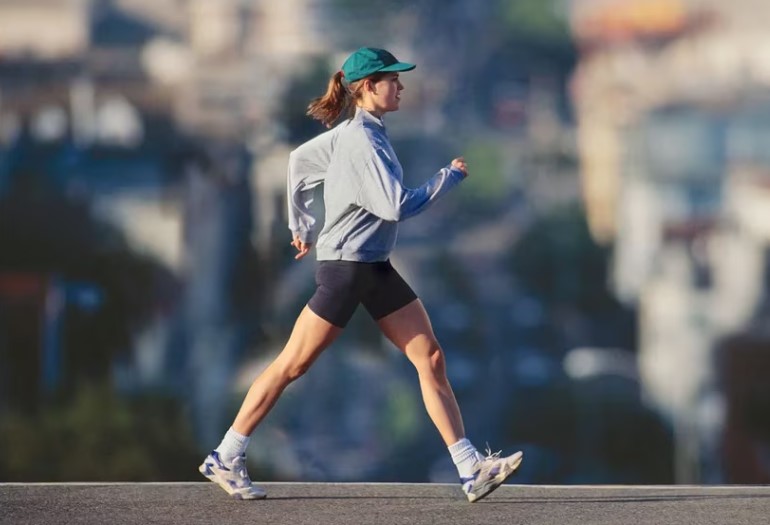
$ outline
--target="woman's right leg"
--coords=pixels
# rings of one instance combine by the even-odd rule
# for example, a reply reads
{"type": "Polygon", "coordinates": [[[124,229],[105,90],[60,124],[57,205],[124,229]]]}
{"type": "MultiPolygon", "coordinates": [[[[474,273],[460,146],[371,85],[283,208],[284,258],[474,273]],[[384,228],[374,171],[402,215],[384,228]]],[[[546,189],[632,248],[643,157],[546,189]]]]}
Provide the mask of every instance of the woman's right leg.
{"type": "Polygon", "coordinates": [[[251,433],[271,409],[286,386],[306,372],[311,365],[324,349],[338,336],[342,329],[324,320],[306,306],[298,317],[289,340],[281,353],[253,382],[246,396],[231,428],[225,435],[219,447],[210,453],[198,469],[205,477],[218,484],[229,494],[236,499],[260,499],[266,497],[266,492],[252,484],[247,472],[244,453],[251,433]]]}
{"type": "Polygon", "coordinates": [[[306,306],[299,315],[287,344],[279,355],[253,382],[232,425],[233,430],[244,436],[249,436],[272,408],[284,389],[292,382],[304,374],[324,349],[328,347],[343,330],[323,319],[306,306]]]}

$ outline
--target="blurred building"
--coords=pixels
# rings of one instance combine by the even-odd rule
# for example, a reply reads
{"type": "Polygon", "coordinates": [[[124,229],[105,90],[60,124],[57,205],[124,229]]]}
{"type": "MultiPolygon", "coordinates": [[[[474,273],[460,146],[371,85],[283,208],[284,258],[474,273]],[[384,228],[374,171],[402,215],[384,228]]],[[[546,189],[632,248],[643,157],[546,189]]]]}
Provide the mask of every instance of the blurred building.
{"type": "Polygon", "coordinates": [[[31,58],[50,60],[72,58],[84,53],[90,43],[90,14],[91,0],[5,0],[0,6],[0,57],[24,56],[31,58]]]}
{"type": "MultiPolygon", "coordinates": [[[[723,462],[733,482],[757,482],[755,472],[732,467],[737,457],[721,453],[735,424],[733,389],[723,389],[724,371],[717,366],[721,341],[732,334],[751,333],[754,344],[770,352],[770,339],[756,334],[767,315],[769,248],[770,170],[767,143],[770,126],[770,38],[765,30],[770,17],[762,0],[741,0],[729,3],[707,0],[577,0],[573,5],[571,25],[582,56],[571,85],[577,117],[583,191],[594,238],[614,246],[613,286],[618,296],[640,307],[639,364],[648,400],[667,414],[677,436],[677,482],[722,482],[723,462]]],[[[747,351],[724,359],[752,359],[747,351]]],[[[765,360],[755,360],[768,373],[765,360]]],[[[726,380],[730,385],[742,379],[733,377],[726,380]]],[[[770,466],[760,468],[766,477],[770,466]]]]}
{"type": "MultiPolygon", "coordinates": [[[[193,378],[192,393],[208,391],[199,373],[207,352],[222,355],[219,368],[210,365],[208,377],[216,379],[232,373],[233,360],[242,350],[228,297],[234,262],[243,254],[239,241],[248,241],[250,213],[246,145],[241,141],[226,141],[227,134],[183,125],[176,104],[185,85],[172,82],[186,79],[194,65],[193,59],[173,61],[190,55],[186,41],[188,19],[146,2],[72,1],[33,0],[25,2],[5,2],[0,5],[0,19],[10,27],[23,28],[23,32],[3,31],[3,51],[0,57],[0,197],[11,199],[20,191],[37,186],[45,195],[58,195],[61,202],[87,203],[92,220],[116,229],[138,256],[154,261],[174,284],[164,281],[144,311],[150,321],[134,329],[128,360],[106,364],[98,373],[110,374],[120,390],[131,392],[148,384],[169,391],[193,378]],[[159,53],[173,70],[156,80],[145,56],[159,42],[167,44],[159,53]],[[163,291],[179,282],[185,289],[177,305],[163,291]]],[[[27,383],[28,389],[54,392],[70,378],[55,375],[76,373],[63,364],[83,347],[64,336],[72,332],[68,281],[55,274],[55,268],[24,276],[41,284],[43,297],[60,297],[55,310],[45,301],[19,303],[12,286],[3,288],[4,317],[11,320],[20,307],[38,304],[41,336],[29,342],[41,356],[35,365],[42,380],[27,383]]],[[[56,229],[35,217],[54,210],[31,210],[15,219],[35,221],[15,225],[22,231],[56,229]]],[[[220,397],[209,396],[209,404],[193,402],[197,422],[220,397]]],[[[9,352],[28,351],[27,347],[10,345],[9,352]]],[[[61,218],[64,231],[73,226],[61,218]]],[[[15,274],[9,274],[4,281],[13,283],[15,274]]],[[[229,126],[239,130],[239,120],[229,126]]]]}

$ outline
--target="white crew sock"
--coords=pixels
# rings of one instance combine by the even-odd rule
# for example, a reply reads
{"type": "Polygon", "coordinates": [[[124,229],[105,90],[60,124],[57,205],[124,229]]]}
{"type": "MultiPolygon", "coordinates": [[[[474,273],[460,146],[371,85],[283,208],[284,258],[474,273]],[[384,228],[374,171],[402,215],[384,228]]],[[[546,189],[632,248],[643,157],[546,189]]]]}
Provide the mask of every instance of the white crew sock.
{"type": "Polygon", "coordinates": [[[231,464],[236,457],[244,454],[249,442],[250,436],[245,436],[237,432],[231,427],[227,432],[219,446],[215,449],[219,454],[221,460],[226,464],[231,464]]]}
{"type": "Polygon", "coordinates": [[[453,461],[457,468],[459,476],[462,478],[472,477],[478,467],[478,464],[482,457],[468,439],[464,438],[456,443],[447,447],[450,453],[453,461]]]}

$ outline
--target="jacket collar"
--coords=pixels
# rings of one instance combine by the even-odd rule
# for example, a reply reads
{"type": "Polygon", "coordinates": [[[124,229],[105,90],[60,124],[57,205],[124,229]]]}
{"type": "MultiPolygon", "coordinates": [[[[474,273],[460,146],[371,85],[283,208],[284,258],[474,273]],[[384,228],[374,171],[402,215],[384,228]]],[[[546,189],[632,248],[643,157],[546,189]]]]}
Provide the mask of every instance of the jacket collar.
{"type": "Polygon", "coordinates": [[[355,118],[363,120],[364,122],[368,122],[380,127],[381,127],[384,131],[385,127],[383,119],[375,116],[368,111],[360,107],[356,107],[355,118]]]}

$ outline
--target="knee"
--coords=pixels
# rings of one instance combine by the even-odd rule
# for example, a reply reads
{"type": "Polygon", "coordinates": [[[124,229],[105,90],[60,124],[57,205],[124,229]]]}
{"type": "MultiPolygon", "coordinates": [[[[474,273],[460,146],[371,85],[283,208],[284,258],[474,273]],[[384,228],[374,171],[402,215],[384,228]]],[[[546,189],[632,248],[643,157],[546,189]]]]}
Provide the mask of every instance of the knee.
{"type": "Polygon", "coordinates": [[[289,363],[284,363],[279,366],[279,374],[283,382],[287,384],[297,380],[305,374],[310,369],[310,363],[304,362],[291,362],[289,363]]]}
{"type": "Polygon", "coordinates": [[[420,373],[429,373],[432,375],[443,375],[445,372],[445,359],[443,351],[438,343],[435,339],[431,339],[420,342],[419,347],[414,349],[410,354],[412,362],[420,373]]]}

